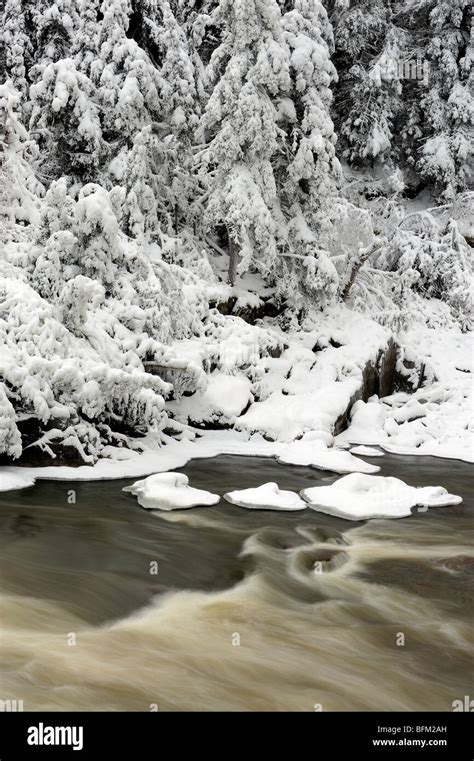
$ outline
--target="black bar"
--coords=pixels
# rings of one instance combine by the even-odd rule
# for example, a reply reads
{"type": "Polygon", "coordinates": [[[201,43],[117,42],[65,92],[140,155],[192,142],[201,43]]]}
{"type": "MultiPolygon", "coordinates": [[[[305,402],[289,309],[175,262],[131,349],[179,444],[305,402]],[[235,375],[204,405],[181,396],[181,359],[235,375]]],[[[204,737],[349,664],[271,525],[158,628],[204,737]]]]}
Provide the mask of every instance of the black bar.
{"type": "Polygon", "coordinates": [[[294,757],[303,751],[313,759],[333,758],[448,759],[455,761],[473,761],[474,752],[472,712],[455,713],[244,713],[78,713],[0,713],[0,761],[22,761],[26,759],[71,759],[154,758],[169,756],[180,758],[186,753],[196,757],[213,750],[221,757],[239,754],[244,761],[255,754],[256,746],[262,747],[268,759],[274,751],[280,758],[286,747],[294,757]],[[42,745],[28,744],[28,738],[32,741],[44,741],[42,745]],[[44,744],[52,739],[60,744],[54,745],[44,744]]]}

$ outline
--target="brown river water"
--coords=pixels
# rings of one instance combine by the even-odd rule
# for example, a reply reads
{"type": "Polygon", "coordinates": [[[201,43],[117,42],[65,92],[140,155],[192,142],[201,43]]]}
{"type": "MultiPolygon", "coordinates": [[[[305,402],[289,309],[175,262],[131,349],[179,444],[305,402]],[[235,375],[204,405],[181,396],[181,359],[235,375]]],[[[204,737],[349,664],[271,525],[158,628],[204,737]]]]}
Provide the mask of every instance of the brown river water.
{"type": "MultiPolygon", "coordinates": [[[[79,483],[45,481],[28,490],[0,494],[0,699],[23,700],[24,710],[187,711],[452,710],[452,702],[474,694],[473,661],[474,544],[473,539],[474,491],[471,466],[457,461],[387,455],[377,459],[382,475],[398,476],[413,485],[442,485],[465,499],[463,505],[415,513],[408,519],[351,523],[312,511],[289,513],[250,511],[223,502],[215,507],[165,513],[140,509],[134,497],[120,490],[132,480],[79,483]]],[[[299,490],[320,481],[331,483],[337,476],[307,468],[280,465],[269,459],[222,456],[212,460],[196,460],[184,468],[192,485],[220,493],[273,480],[283,488],[299,490]]]]}

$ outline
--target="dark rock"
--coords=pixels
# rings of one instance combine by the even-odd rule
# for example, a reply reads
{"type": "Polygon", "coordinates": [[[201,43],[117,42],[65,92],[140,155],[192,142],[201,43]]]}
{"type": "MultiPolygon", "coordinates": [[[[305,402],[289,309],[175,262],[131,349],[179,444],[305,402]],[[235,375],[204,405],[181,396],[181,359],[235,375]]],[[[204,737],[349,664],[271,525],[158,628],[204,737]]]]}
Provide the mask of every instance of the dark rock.
{"type": "Polygon", "coordinates": [[[259,303],[254,306],[249,305],[237,306],[237,296],[233,296],[222,302],[209,302],[210,309],[215,308],[220,313],[224,315],[229,315],[239,317],[246,322],[253,325],[258,321],[266,317],[275,318],[285,309],[283,304],[277,305],[270,299],[259,299],[259,303]]]}
{"type": "Polygon", "coordinates": [[[337,418],[334,427],[334,435],[337,435],[348,427],[350,420],[350,412],[356,401],[360,400],[367,401],[371,396],[376,395],[382,398],[393,393],[395,380],[395,370],[397,361],[398,347],[391,338],[385,350],[381,350],[375,363],[371,362],[367,363],[363,371],[363,378],[361,386],[351,399],[347,408],[344,413],[337,418]]]}
{"type": "Polygon", "coordinates": [[[212,309],[215,308],[220,313],[224,315],[229,315],[233,314],[233,309],[237,301],[237,299],[234,295],[227,300],[222,302],[210,302],[208,306],[212,309]]]}
{"type": "Polygon", "coordinates": [[[6,455],[0,456],[0,464],[30,467],[56,466],[69,465],[76,466],[85,465],[84,461],[76,448],[71,446],[65,446],[58,442],[48,442],[48,446],[54,456],[35,444],[47,431],[55,428],[64,429],[64,420],[53,420],[45,425],[32,416],[18,421],[17,425],[21,435],[23,449],[19,458],[14,459],[6,455]]]}
{"type": "Polygon", "coordinates": [[[49,452],[43,450],[38,446],[32,446],[24,450],[19,458],[8,463],[20,467],[44,467],[51,466],[55,467],[64,466],[79,467],[90,463],[85,462],[76,448],[72,446],[65,446],[61,444],[52,443],[48,443],[48,447],[52,450],[55,456],[53,458],[49,452]]]}
{"type": "Polygon", "coordinates": [[[168,399],[179,398],[180,396],[191,395],[196,391],[196,377],[185,368],[172,366],[153,361],[144,361],[143,366],[146,373],[160,377],[164,381],[172,385],[172,390],[167,397],[168,399]]]}
{"type": "Polygon", "coordinates": [[[279,358],[283,352],[284,351],[288,348],[288,345],[284,344],[280,344],[282,345],[275,346],[269,349],[268,350],[268,355],[273,358],[279,358]]]}
{"type": "Polygon", "coordinates": [[[423,384],[426,378],[426,367],[424,363],[421,363],[418,367],[413,360],[404,359],[398,369],[395,370],[394,379],[394,390],[408,393],[412,393],[422,387],[423,384]],[[411,372],[415,369],[415,373],[411,372]]]}

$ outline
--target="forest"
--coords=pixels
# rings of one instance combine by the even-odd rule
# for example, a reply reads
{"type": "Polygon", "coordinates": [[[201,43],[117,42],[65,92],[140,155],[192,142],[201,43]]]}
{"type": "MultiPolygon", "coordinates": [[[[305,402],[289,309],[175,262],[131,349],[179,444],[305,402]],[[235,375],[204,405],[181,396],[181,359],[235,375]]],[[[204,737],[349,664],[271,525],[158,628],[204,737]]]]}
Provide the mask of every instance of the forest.
{"type": "Polygon", "coordinates": [[[465,409],[472,364],[469,360],[473,218],[473,9],[465,0],[4,0],[2,11],[0,63],[0,456],[4,464],[92,464],[103,458],[122,462],[161,444],[199,439],[201,429],[216,429],[262,442],[292,442],[319,430],[330,442],[337,421],[362,386],[364,369],[393,343],[397,351],[393,404],[357,402],[352,424],[395,449],[468,454],[471,438],[465,409]]]}

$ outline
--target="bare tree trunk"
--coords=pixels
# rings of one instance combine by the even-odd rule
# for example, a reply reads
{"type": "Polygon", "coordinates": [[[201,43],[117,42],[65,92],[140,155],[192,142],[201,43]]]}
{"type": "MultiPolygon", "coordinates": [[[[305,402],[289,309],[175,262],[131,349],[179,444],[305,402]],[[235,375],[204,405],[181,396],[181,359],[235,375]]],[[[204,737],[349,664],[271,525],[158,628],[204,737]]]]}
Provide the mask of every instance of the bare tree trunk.
{"type": "Polygon", "coordinates": [[[228,277],[228,281],[231,286],[235,286],[236,274],[237,276],[238,253],[237,247],[231,236],[229,234],[228,238],[229,242],[229,262],[228,277]]]}

